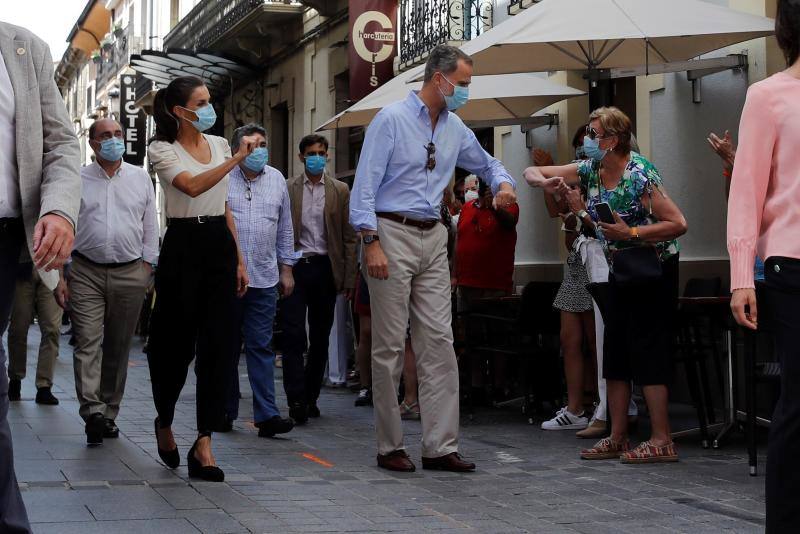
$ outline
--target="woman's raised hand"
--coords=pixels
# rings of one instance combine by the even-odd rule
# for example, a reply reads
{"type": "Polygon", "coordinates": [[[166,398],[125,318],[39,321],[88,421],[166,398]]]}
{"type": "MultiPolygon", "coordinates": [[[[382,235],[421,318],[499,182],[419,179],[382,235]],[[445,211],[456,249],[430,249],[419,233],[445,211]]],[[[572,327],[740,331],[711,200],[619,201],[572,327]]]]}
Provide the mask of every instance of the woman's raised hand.
{"type": "Polygon", "coordinates": [[[235,157],[242,159],[251,153],[252,153],[255,148],[257,148],[258,142],[257,138],[254,136],[245,136],[241,138],[239,146],[236,152],[235,157]]]}

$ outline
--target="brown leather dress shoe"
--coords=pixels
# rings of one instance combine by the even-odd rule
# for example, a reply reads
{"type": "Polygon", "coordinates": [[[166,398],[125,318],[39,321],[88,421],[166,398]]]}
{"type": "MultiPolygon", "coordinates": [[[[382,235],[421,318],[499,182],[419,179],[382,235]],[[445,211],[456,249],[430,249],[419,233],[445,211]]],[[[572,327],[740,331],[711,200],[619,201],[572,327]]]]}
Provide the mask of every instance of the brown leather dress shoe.
{"type": "Polygon", "coordinates": [[[450,471],[455,472],[469,472],[473,471],[477,468],[474,463],[464,461],[457,452],[453,452],[444,456],[433,458],[422,457],[422,463],[423,469],[432,470],[450,471]]]}
{"type": "Polygon", "coordinates": [[[405,451],[406,450],[396,450],[384,455],[378,454],[377,457],[377,463],[379,467],[392,471],[409,472],[415,472],[415,466],[405,451]]]}

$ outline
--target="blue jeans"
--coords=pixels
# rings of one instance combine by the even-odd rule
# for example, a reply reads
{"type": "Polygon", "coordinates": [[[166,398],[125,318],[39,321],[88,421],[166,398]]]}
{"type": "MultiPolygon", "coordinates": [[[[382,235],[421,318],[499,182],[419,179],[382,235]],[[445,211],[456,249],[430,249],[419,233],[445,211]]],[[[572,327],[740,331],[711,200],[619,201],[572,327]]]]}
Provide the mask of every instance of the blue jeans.
{"type": "Polygon", "coordinates": [[[271,347],[278,292],[277,287],[265,288],[254,288],[250,287],[242,298],[237,300],[234,312],[238,327],[235,345],[237,365],[234,367],[231,386],[226,404],[226,411],[229,418],[235,420],[238,416],[239,387],[238,372],[239,349],[244,341],[248,375],[253,395],[254,423],[260,423],[280,414],[275,401],[274,367],[275,355],[271,347]]]}

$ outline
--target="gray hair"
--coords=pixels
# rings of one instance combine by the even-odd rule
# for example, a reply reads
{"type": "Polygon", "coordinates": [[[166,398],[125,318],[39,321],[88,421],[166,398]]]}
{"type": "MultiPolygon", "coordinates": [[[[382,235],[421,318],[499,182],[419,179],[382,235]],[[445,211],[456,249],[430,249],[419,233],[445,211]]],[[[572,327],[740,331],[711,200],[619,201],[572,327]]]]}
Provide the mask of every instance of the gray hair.
{"type": "Polygon", "coordinates": [[[248,123],[238,128],[234,131],[232,140],[231,141],[231,146],[232,150],[236,150],[238,148],[243,137],[255,134],[261,134],[267,140],[267,133],[264,127],[255,123],[248,123]]]}
{"type": "Polygon", "coordinates": [[[458,60],[462,60],[471,66],[473,63],[471,57],[457,47],[446,45],[438,45],[431,51],[425,66],[424,82],[429,82],[437,71],[448,75],[458,69],[458,60]]]}

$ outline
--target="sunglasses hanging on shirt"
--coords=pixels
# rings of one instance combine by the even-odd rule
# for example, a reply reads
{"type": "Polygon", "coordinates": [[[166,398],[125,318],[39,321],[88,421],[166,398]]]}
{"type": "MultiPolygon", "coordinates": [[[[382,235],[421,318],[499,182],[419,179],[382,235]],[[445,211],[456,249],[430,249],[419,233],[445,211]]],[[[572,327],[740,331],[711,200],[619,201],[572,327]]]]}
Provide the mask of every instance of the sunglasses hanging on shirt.
{"type": "Polygon", "coordinates": [[[436,165],[435,153],[436,149],[434,142],[429,142],[426,146],[427,155],[426,170],[430,171],[434,170],[436,165]]]}

